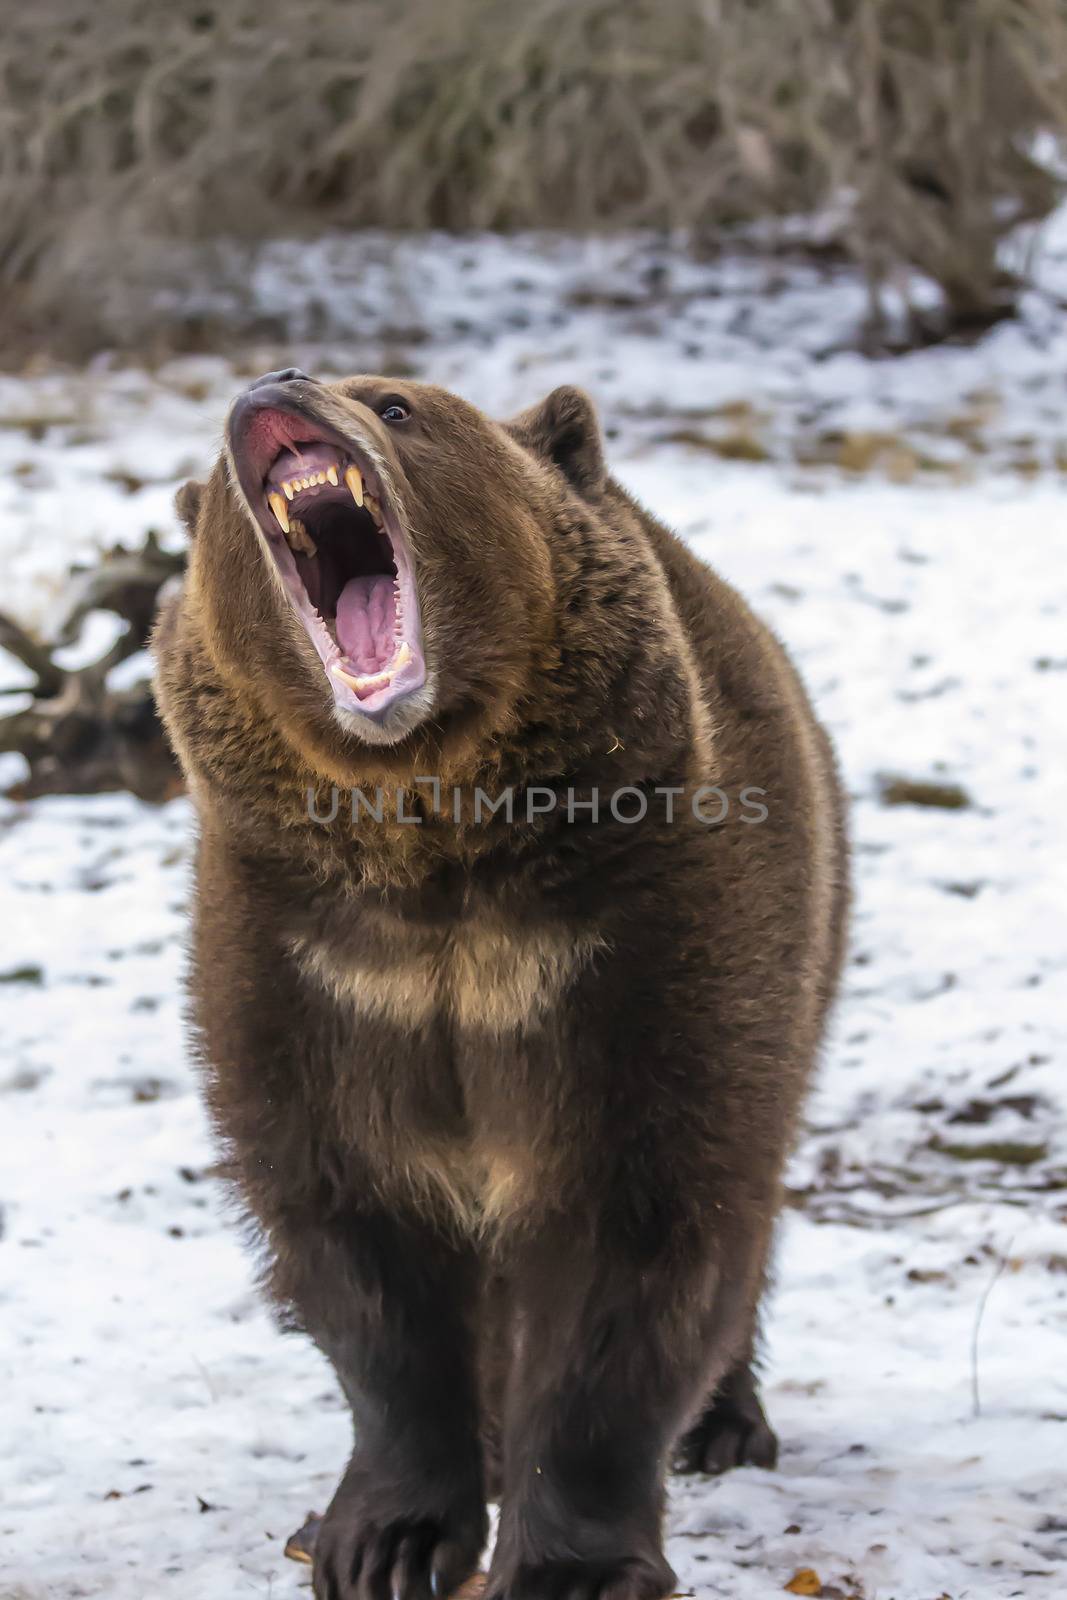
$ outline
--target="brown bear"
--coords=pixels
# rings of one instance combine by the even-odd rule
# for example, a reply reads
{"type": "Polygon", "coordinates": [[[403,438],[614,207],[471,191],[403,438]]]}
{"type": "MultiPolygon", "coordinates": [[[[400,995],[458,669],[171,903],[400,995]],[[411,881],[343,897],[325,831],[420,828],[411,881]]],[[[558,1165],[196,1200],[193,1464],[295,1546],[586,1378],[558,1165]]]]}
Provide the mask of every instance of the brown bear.
{"type": "Polygon", "coordinates": [[[663,1486],[672,1457],[691,1470],[774,1463],[776,1447],[752,1379],[757,1317],[786,1158],[839,970],[847,893],[842,803],[829,744],[779,643],[733,591],[608,476],[591,403],[568,387],[504,425],[439,387],[373,376],[323,384],[292,370],[263,377],[233,404],[222,459],[180,502],[193,535],[187,580],[158,625],[158,696],[200,818],[189,994],[208,1099],[241,1199],[263,1242],[270,1293],[331,1359],[354,1416],[355,1450],[316,1539],[314,1587],[319,1600],[419,1600],[446,1595],[475,1570],[487,1535],[486,1499],[502,1503],[488,1586],[492,1600],[656,1600],[674,1585],[662,1548],[663,1486]]]}

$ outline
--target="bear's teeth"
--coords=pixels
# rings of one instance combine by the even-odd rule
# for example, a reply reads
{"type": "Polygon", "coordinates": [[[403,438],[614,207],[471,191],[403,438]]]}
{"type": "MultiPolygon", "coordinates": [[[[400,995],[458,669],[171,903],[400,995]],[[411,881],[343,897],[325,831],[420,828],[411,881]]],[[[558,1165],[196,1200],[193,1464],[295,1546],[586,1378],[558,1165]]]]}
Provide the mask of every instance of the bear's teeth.
{"type": "Polygon", "coordinates": [[[343,679],[358,692],[365,692],[370,689],[381,687],[389,681],[389,671],[382,671],[372,675],[362,676],[353,675],[340,666],[336,665],[331,669],[335,674],[343,679]]]}
{"type": "Polygon", "coordinates": [[[290,526],[286,501],[281,494],[274,492],[268,496],[269,503],[275,517],[283,532],[288,534],[290,526]]]}
{"type": "MultiPolygon", "coordinates": [[[[337,486],[339,482],[339,468],[332,464],[328,469],[300,477],[294,477],[281,483],[280,487],[287,500],[292,501],[295,495],[304,491],[326,485],[337,486]]],[[[346,485],[349,489],[357,506],[362,506],[364,502],[363,479],[359,469],[353,465],[347,468],[344,475],[346,485]]]]}
{"type": "Polygon", "coordinates": [[[289,522],[288,543],[293,550],[311,557],[317,555],[317,548],[310,536],[305,524],[299,519],[293,518],[289,522]]]}
{"type": "Polygon", "coordinates": [[[400,641],[397,649],[387,666],[376,673],[364,676],[353,675],[339,664],[334,664],[331,671],[346,682],[359,693],[364,693],[384,686],[390,682],[395,674],[413,658],[409,644],[405,641],[400,641]]]}
{"type": "Polygon", "coordinates": [[[357,466],[351,465],[345,469],[344,480],[346,485],[349,489],[357,506],[362,508],[364,501],[363,478],[357,466]]]}

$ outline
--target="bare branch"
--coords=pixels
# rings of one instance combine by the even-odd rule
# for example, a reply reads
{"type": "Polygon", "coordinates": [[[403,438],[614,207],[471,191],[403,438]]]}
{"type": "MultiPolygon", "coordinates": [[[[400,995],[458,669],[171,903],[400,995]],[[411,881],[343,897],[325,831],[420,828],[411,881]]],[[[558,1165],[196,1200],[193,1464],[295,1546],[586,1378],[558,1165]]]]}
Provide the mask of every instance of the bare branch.
{"type": "Polygon", "coordinates": [[[1010,1256],[1010,1252],[1014,1239],[1012,1239],[998,1259],[993,1273],[978,1303],[972,1332],[971,1349],[971,1380],[973,1417],[981,1416],[981,1406],[979,1382],[979,1337],[982,1323],[991,1294],[1007,1266],[1010,1256]]]}
{"type": "Polygon", "coordinates": [[[63,683],[64,673],[53,660],[49,647],[34,639],[17,621],[0,612],[0,650],[4,650],[29,669],[34,675],[36,682],[31,692],[42,698],[58,694],[63,683]]]}

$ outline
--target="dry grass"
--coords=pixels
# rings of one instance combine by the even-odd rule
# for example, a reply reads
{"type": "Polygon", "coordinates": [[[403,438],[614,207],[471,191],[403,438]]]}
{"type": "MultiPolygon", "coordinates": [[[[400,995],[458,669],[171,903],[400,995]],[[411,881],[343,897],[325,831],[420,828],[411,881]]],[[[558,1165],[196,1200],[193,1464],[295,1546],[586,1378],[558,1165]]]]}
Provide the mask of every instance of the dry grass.
{"type": "Polygon", "coordinates": [[[901,263],[917,265],[941,283],[952,319],[983,321],[1011,297],[996,264],[997,243],[1011,224],[1047,214],[1057,185],[1030,152],[1038,130],[1061,131],[1067,113],[1067,0],[596,0],[215,0],[38,1],[11,10],[0,39],[0,276],[9,320],[89,338],[141,337],[130,287],[165,272],[168,241],[234,233],[253,239],[327,227],[460,228],[673,226],[703,231],[850,196],[843,241],[867,271],[875,312],[880,288],[901,263]]]}

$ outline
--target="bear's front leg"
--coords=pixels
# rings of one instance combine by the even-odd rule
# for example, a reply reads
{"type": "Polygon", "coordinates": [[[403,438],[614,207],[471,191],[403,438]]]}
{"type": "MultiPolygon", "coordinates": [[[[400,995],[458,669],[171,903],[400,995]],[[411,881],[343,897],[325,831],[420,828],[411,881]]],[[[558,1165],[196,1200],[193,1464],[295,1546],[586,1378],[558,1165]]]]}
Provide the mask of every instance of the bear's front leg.
{"type": "MultiPolygon", "coordinates": [[[[504,1422],[504,1484],[499,1535],[490,1573],[490,1600],[657,1600],[671,1593],[676,1579],[661,1549],[664,1481],[671,1448],[714,1372],[724,1366],[740,1333],[743,1290],[734,1272],[736,1257],[724,1263],[714,1244],[683,1228],[680,1235],[669,1227],[656,1244],[569,1216],[524,1247],[513,1262],[516,1303],[516,1350],[504,1422]]],[[[641,1196],[630,1189],[623,1204],[641,1210],[641,1196]]]]}
{"type": "Polygon", "coordinates": [[[332,1362],[352,1408],[356,1441],[351,1460],[321,1525],[316,1541],[313,1581],[317,1600],[443,1600],[476,1569],[487,1531],[470,1321],[477,1293],[474,1256],[443,1239],[429,1224],[380,1212],[358,1212],[318,1228],[295,1231],[279,1241],[276,1285],[332,1362]]]}

